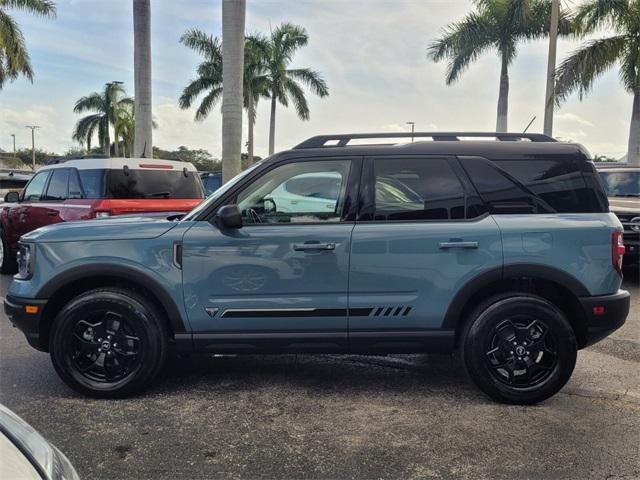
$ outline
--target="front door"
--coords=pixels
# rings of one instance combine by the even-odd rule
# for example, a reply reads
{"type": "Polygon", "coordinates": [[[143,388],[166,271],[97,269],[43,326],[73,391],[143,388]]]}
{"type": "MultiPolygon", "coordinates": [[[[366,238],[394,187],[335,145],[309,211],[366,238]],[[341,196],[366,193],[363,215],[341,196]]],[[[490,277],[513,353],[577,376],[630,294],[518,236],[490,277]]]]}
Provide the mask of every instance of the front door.
{"type": "Polygon", "coordinates": [[[183,278],[185,301],[190,323],[193,329],[196,348],[212,351],[263,351],[288,349],[294,351],[342,351],[347,349],[347,298],[349,258],[354,221],[346,218],[349,177],[358,175],[359,162],[349,159],[323,161],[290,161],[268,170],[224,203],[237,203],[242,212],[243,227],[235,230],[222,230],[210,222],[201,221],[188,230],[183,239],[183,278]],[[294,193],[285,189],[293,179],[296,187],[294,193]]]}
{"type": "Polygon", "coordinates": [[[363,189],[362,209],[352,237],[352,252],[350,264],[349,325],[350,346],[353,351],[448,351],[452,346],[454,331],[442,328],[446,313],[456,293],[472,278],[481,273],[502,267],[502,249],[499,229],[494,220],[484,212],[457,161],[451,158],[409,157],[400,156],[393,158],[366,158],[364,178],[374,189],[363,189]]]}
{"type": "Polygon", "coordinates": [[[49,178],[51,170],[44,170],[36,174],[27,185],[21,196],[20,202],[11,206],[9,213],[10,228],[8,230],[9,238],[6,238],[11,246],[15,245],[21,236],[33,230],[49,223],[47,220],[47,209],[41,205],[43,201],[43,194],[49,178]]]}

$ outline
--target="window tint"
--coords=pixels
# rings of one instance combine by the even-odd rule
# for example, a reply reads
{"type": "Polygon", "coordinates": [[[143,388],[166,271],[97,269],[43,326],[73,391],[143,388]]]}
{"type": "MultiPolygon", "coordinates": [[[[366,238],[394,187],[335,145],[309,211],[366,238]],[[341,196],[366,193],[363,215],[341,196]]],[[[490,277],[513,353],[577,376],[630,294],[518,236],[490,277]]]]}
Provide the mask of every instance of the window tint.
{"type": "Polygon", "coordinates": [[[500,214],[535,213],[537,209],[537,203],[534,197],[523,188],[498,169],[488,161],[480,158],[462,158],[460,160],[483,200],[488,206],[492,214],[500,214]]]}
{"type": "Polygon", "coordinates": [[[104,198],[105,194],[104,189],[104,179],[107,171],[102,169],[93,169],[85,170],[78,170],[82,188],[85,198],[94,199],[104,198]]]}
{"type": "Polygon", "coordinates": [[[551,212],[564,213],[591,211],[591,203],[584,180],[574,161],[555,159],[521,159],[519,160],[495,160],[496,165],[520,182],[542,202],[541,209],[551,212]]]}
{"type": "Polygon", "coordinates": [[[51,171],[45,171],[36,174],[24,190],[23,201],[31,202],[35,202],[40,201],[45,185],[51,171]]]}
{"type": "Polygon", "coordinates": [[[340,221],[343,208],[350,161],[346,160],[307,162],[291,163],[274,168],[255,181],[237,196],[237,202],[242,212],[243,222],[247,224],[268,223],[333,222],[340,221]]]}
{"type": "Polygon", "coordinates": [[[196,172],[187,172],[186,177],[182,170],[177,171],[159,170],[136,170],[130,169],[126,174],[124,170],[109,170],[107,177],[107,187],[108,197],[117,199],[146,198],[154,198],[159,199],[163,198],[186,199],[203,198],[202,184],[196,172]]]}
{"type": "Polygon", "coordinates": [[[82,190],[80,185],[80,181],[78,175],[78,171],[75,169],[70,169],[69,175],[68,198],[71,199],[78,199],[83,198],[82,194],[82,190]]]}
{"type": "Polygon", "coordinates": [[[197,173],[188,171],[186,177],[182,170],[178,171],[133,169],[129,169],[125,175],[124,170],[78,170],[85,198],[143,199],[160,199],[164,198],[183,199],[203,198],[202,184],[197,173]]]}
{"type": "Polygon", "coordinates": [[[50,201],[57,201],[66,199],[67,193],[69,174],[69,169],[64,168],[62,169],[57,169],[53,170],[49,184],[47,188],[47,192],[44,198],[50,201]]]}
{"type": "Polygon", "coordinates": [[[410,159],[390,158],[390,159],[374,159],[375,191],[375,207],[374,220],[444,220],[465,218],[465,194],[463,186],[446,159],[410,159]]]}

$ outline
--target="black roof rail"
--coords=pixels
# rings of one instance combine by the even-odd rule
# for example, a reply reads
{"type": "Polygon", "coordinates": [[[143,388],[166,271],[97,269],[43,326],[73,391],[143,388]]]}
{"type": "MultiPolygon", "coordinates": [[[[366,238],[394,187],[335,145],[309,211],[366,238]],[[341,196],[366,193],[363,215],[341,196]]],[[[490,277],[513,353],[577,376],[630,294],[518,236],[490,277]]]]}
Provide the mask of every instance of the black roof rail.
{"type": "Polygon", "coordinates": [[[87,154],[89,155],[57,157],[52,158],[47,161],[46,165],[51,165],[63,163],[67,161],[73,160],[88,159],[103,159],[110,158],[109,156],[102,154],[87,154]]]}
{"type": "Polygon", "coordinates": [[[312,137],[293,147],[295,149],[300,149],[330,147],[342,147],[347,146],[350,141],[356,139],[404,138],[430,138],[434,141],[460,141],[460,137],[495,138],[500,141],[520,141],[525,140],[533,142],[557,142],[557,140],[550,136],[537,133],[509,133],[487,132],[386,132],[384,133],[361,133],[351,134],[321,135],[312,137]],[[330,145],[326,145],[327,142],[335,142],[330,145]]]}

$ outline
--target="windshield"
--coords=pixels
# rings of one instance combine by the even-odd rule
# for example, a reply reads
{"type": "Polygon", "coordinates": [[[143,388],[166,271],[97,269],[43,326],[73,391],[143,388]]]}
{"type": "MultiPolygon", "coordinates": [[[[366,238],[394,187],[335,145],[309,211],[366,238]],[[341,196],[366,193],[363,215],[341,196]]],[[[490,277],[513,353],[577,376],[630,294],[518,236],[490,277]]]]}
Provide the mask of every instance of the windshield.
{"type": "Polygon", "coordinates": [[[640,197],[640,171],[612,172],[608,172],[600,171],[601,177],[605,186],[606,192],[609,197],[640,197]]]}
{"type": "Polygon", "coordinates": [[[251,166],[237,175],[229,181],[216,190],[210,195],[207,198],[181,219],[183,221],[189,221],[193,219],[224,194],[243,179],[248,174],[254,170],[264,162],[264,160],[251,166]]]}

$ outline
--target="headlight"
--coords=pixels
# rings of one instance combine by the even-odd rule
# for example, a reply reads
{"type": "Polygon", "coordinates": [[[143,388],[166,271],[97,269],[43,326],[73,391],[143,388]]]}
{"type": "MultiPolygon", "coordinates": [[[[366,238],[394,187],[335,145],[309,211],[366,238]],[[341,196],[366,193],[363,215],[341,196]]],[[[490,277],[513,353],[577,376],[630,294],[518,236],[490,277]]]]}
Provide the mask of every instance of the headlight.
{"type": "Polygon", "coordinates": [[[21,243],[17,254],[17,258],[18,272],[15,277],[19,279],[25,280],[30,278],[33,273],[33,245],[28,243],[21,243]]]}

